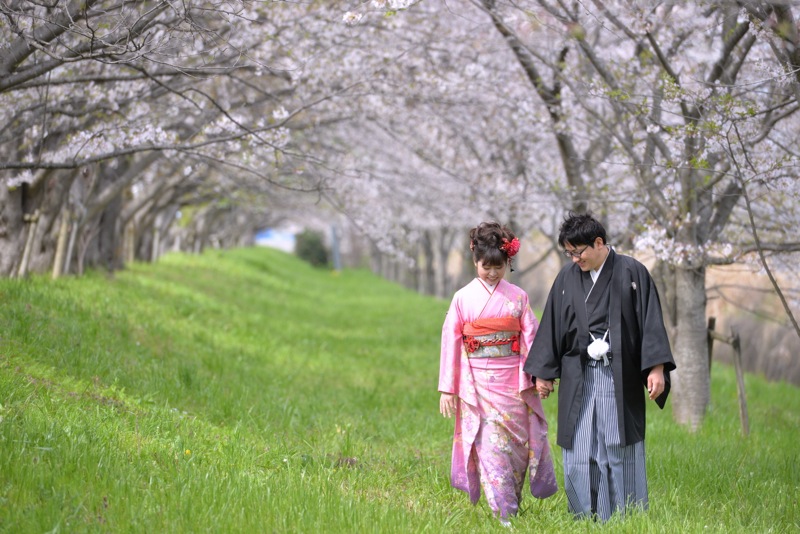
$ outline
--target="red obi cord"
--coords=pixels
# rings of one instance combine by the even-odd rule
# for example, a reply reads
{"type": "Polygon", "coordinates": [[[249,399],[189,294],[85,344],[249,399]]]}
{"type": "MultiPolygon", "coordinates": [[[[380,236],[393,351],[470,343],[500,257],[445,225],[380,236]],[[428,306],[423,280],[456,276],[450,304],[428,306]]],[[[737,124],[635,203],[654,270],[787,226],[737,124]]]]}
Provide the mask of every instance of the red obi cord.
{"type": "Polygon", "coordinates": [[[496,346],[511,344],[511,349],[513,353],[519,353],[520,348],[519,339],[519,335],[516,334],[509,338],[490,340],[482,340],[470,335],[463,335],[463,342],[468,353],[473,353],[481,347],[496,346]]]}

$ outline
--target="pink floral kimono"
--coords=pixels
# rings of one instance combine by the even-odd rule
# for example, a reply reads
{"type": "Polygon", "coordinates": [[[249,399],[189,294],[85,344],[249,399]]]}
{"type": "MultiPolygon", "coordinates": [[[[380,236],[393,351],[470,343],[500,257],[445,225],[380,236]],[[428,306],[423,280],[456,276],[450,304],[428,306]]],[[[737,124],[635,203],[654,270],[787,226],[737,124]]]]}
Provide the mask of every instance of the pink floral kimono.
{"type": "Polygon", "coordinates": [[[530,308],[527,295],[522,289],[504,280],[499,282],[492,292],[476,278],[455,294],[443,325],[440,363],[439,392],[458,395],[460,401],[456,415],[451,471],[451,485],[468,493],[473,504],[479,501],[481,486],[493,513],[504,519],[517,513],[525,476],[528,471],[531,494],[538,498],[545,498],[555,494],[557,488],[547,435],[547,425],[541,403],[529,376],[524,373],[522,367],[538,326],[537,321],[530,308]]]}

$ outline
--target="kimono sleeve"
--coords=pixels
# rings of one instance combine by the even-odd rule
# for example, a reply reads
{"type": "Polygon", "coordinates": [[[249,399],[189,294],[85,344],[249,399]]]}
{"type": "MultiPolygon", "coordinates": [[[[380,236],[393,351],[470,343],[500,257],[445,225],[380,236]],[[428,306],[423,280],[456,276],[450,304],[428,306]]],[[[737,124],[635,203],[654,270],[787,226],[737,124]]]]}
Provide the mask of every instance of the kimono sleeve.
{"type": "Polygon", "coordinates": [[[446,315],[442,329],[440,363],[438,390],[443,393],[458,394],[458,386],[460,378],[460,368],[462,345],[463,320],[461,312],[459,295],[457,293],[453,299],[446,315]]]}
{"type": "Polygon", "coordinates": [[[523,293],[522,312],[520,319],[520,351],[523,353],[529,351],[535,338],[539,325],[538,320],[532,310],[528,299],[527,294],[523,293]]]}
{"type": "Polygon", "coordinates": [[[665,391],[656,399],[656,403],[663,408],[670,390],[671,383],[669,373],[676,368],[664,322],[660,301],[656,285],[652,277],[643,265],[638,265],[637,271],[640,290],[638,291],[639,299],[639,327],[641,334],[641,370],[643,383],[646,384],[649,370],[658,365],[664,365],[665,379],[665,391]]]}
{"type": "Polygon", "coordinates": [[[554,283],[548,296],[543,314],[524,366],[524,371],[533,377],[548,380],[559,378],[561,373],[560,350],[562,333],[560,316],[561,304],[561,277],[559,276],[554,283]]]}

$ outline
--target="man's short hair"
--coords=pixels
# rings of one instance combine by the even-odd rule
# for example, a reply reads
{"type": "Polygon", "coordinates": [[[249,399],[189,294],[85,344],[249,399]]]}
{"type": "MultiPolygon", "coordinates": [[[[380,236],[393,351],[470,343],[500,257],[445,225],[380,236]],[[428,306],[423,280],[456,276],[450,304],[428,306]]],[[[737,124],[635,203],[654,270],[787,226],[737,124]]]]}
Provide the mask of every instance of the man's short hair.
{"type": "Polygon", "coordinates": [[[606,242],[606,231],[602,224],[594,218],[590,212],[580,214],[570,211],[560,227],[558,242],[562,249],[568,243],[573,246],[589,245],[593,245],[597,237],[602,238],[604,245],[606,242]]]}

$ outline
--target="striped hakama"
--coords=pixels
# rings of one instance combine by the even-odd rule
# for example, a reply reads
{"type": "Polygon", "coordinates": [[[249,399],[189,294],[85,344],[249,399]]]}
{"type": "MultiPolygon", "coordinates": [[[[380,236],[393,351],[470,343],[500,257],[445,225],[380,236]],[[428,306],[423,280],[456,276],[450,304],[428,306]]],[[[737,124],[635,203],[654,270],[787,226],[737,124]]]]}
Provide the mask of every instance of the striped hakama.
{"type": "Polygon", "coordinates": [[[577,518],[596,517],[606,522],[614,512],[624,513],[627,507],[635,506],[645,511],[648,506],[644,441],[639,441],[622,448],[620,438],[612,372],[612,367],[597,361],[590,361],[585,371],[583,389],[586,394],[578,420],[572,449],[563,449],[565,488],[569,509],[577,518]]]}

